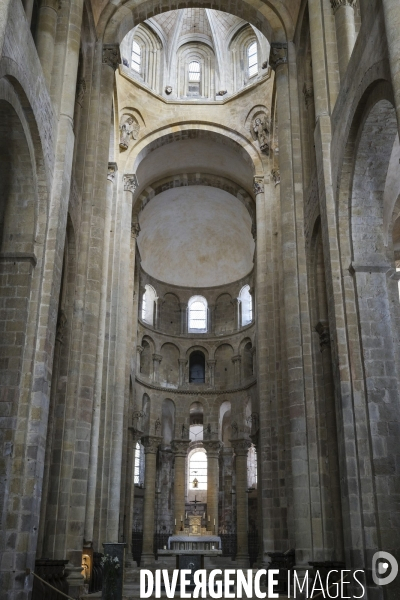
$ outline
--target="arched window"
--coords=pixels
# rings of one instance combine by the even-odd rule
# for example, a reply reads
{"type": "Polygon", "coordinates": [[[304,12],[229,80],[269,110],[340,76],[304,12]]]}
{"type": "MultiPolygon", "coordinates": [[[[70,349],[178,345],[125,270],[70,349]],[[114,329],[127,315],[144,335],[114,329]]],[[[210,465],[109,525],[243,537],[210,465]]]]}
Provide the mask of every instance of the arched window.
{"type": "Polygon", "coordinates": [[[207,332],[207,302],[205,298],[201,296],[194,296],[189,300],[188,307],[188,328],[189,332],[193,332],[202,333],[207,332]]]}
{"type": "Polygon", "coordinates": [[[258,73],[258,59],[257,46],[257,42],[255,41],[249,45],[247,50],[248,62],[248,73],[249,77],[252,77],[258,73]]]}
{"type": "Polygon", "coordinates": [[[207,455],[203,449],[198,449],[191,454],[189,458],[189,470],[188,490],[207,490],[207,455]]]}
{"type": "Polygon", "coordinates": [[[189,361],[189,383],[205,383],[205,358],[204,354],[200,351],[195,351],[191,353],[189,361]]]}
{"type": "Polygon", "coordinates": [[[251,323],[253,319],[252,302],[252,297],[250,293],[250,285],[245,285],[241,290],[239,296],[240,303],[241,309],[241,325],[242,327],[251,323]]]}
{"type": "Polygon", "coordinates": [[[201,74],[200,63],[197,61],[192,61],[189,63],[188,82],[188,96],[196,96],[200,95],[200,84],[201,74]]]}
{"type": "Polygon", "coordinates": [[[141,48],[138,43],[134,40],[132,43],[132,49],[131,68],[134,70],[139,73],[141,72],[141,48]]]}
{"type": "Polygon", "coordinates": [[[154,289],[151,285],[146,285],[142,300],[142,321],[154,326],[154,305],[157,297],[154,289]]]}

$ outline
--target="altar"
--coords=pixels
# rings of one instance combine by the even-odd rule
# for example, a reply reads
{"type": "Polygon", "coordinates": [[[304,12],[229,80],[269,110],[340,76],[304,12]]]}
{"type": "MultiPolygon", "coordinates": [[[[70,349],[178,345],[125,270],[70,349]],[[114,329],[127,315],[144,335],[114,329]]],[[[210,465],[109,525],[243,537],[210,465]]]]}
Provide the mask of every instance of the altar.
{"type": "Polygon", "coordinates": [[[168,538],[168,548],[158,551],[159,555],[167,556],[191,555],[216,556],[222,555],[222,545],[221,538],[216,535],[212,535],[211,532],[201,525],[201,515],[194,514],[189,516],[189,527],[184,528],[178,533],[168,538]]]}

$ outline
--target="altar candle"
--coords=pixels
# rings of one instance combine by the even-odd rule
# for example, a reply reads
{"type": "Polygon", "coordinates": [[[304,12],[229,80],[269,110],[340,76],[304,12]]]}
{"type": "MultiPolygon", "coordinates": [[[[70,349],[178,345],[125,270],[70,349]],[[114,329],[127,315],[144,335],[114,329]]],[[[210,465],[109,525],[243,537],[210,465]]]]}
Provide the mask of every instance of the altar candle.
{"type": "Polygon", "coordinates": [[[204,520],[206,516],[205,512],[204,511],[203,516],[204,520]]]}
{"type": "Polygon", "coordinates": [[[210,515],[208,515],[208,520],[210,523],[210,515]]]}
{"type": "Polygon", "coordinates": [[[183,522],[183,516],[181,514],[181,522],[183,522]]]}
{"type": "Polygon", "coordinates": [[[176,517],[175,519],[175,527],[176,525],[176,517]]]}
{"type": "Polygon", "coordinates": [[[215,525],[215,517],[214,519],[214,527],[215,525]]]}
{"type": "Polygon", "coordinates": [[[187,519],[187,511],[185,514],[185,518],[187,519]]]}

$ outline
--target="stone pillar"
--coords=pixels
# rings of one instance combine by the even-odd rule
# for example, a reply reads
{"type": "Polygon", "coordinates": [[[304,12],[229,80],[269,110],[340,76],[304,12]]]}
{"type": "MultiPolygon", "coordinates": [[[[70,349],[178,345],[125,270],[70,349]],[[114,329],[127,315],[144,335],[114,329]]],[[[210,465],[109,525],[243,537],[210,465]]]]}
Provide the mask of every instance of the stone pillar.
{"type": "MultiPolygon", "coordinates": [[[[344,551],[343,528],[338,448],[337,424],[336,415],[334,385],[332,366],[331,342],[328,322],[324,321],[320,321],[315,328],[319,336],[320,347],[322,362],[324,393],[324,412],[326,431],[326,451],[321,457],[321,461],[327,462],[327,485],[328,489],[327,498],[324,503],[324,508],[332,523],[333,537],[334,538],[326,550],[336,560],[344,560],[344,551]]],[[[330,560],[329,555],[325,559],[330,560]]]]}
{"type": "Polygon", "coordinates": [[[236,386],[240,386],[241,382],[241,357],[240,355],[236,355],[234,356],[233,356],[231,360],[232,360],[234,367],[234,382],[236,386]]]}
{"type": "Polygon", "coordinates": [[[181,333],[182,335],[187,333],[188,329],[188,324],[187,307],[187,303],[182,303],[180,304],[181,316],[181,333]]]}
{"type": "Polygon", "coordinates": [[[398,128],[400,133],[400,63],[399,59],[400,53],[400,37],[399,33],[400,29],[400,5],[398,0],[382,0],[385,23],[391,75],[397,116],[398,128]]]}
{"type": "Polygon", "coordinates": [[[215,384],[215,368],[216,360],[207,360],[207,365],[209,370],[208,375],[208,381],[209,385],[213,387],[215,384]]]}
{"type": "Polygon", "coordinates": [[[185,519],[185,508],[186,486],[185,468],[186,462],[187,452],[189,445],[189,440],[181,440],[177,439],[172,442],[172,448],[175,456],[174,477],[174,521],[175,533],[179,533],[181,526],[181,518],[185,519]]]}
{"type": "Polygon", "coordinates": [[[338,54],[339,70],[341,81],[344,78],[347,68],[354,46],[356,37],[355,28],[354,10],[357,0],[331,0],[331,4],[335,18],[336,33],[338,54]]]}
{"type": "Polygon", "coordinates": [[[116,181],[116,174],[118,170],[117,164],[109,161],[108,165],[104,236],[101,291],[100,318],[97,342],[97,355],[96,359],[97,367],[95,386],[92,427],[90,449],[89,465],[88,488],[86,506],[85,529],[84,540],[93,542],[95,512],[96,510],[96,498],[98,455],[102,405],[101,400],[102,400],[103,364],[105,341],[107,288],[108,276],[110,239],[109,233],[111,224],[111,213],[113,201],[115,195],[116,181]]]}
{"type": "Polygon", "coordinates": [[[180,358],[179,360],[178,358],[179,366],[179,385],[183,385],[185,382],[185,368],[187,363],[187,359],[185,358],[180,358]]]}
{"type": "Polygon", "coordinates": [[[213,334],[215,329],[215,305],[209,304],[208,307],[208,322],[207,329],[208,333],[213,334]]]}
{"type": "Polygon", "coordinates": [[[154,383],[158,383],[159,382],[159,378],[160,372],[159,374],[160,368],[160,364],[162,360],[162,356],[158,354],[154,354],[152,355],[153,363],[153,379],[154,383]]]}
{"type": "Polygon", "coordinates": [[[233,513],[233,500],[232,496],[233,482],[232,474],[233,462],[233,448],[224,446],[222,450],[223,487],[222,523],[219,525],[223,527],[222,533],[230,533],[233,528],[235,520],[235,516],[233,513]]]}
{"type": "MultiPolygon", "coordinates": [[[[260,468],[260,478],[258,484],[263,490],[272,485],[272,467],[270,457],[269,428],[269,420],[268,407],[270,403],[268,362],[270,341],[268,337],[269,325],[267,300],[269,295],[268,282],[267,238],[266,207],[264,184],[264,177],[256,177],[254,181],[254,191],[256,199],[257,236],[256,243],[256,293],[257,335],[257,381],[259,396],[260,426],[262,430],[260,445],[261,454],[263,458],[260,468]]],[[[275,550],[274,545],[274,538],[272,529],[273,517],[272,497],[265,497],[262,507],[262,525],[260,539],[262,549],[263,563],[269,562],[267,553],[275,550]]]]}
{"type": "Polygon", "coordinates": [[[218,535],[218,511],[219,489],[219,453],[223,445],[219,440],[210,440],[208,441],[203,441],[203,445],[207,452],[207,511],[210,521],[207,521],[207,529],[213,534],[218,535]]]}
{"type": "Polygon", "coordinates": [[[238,298],[234,298],[232,301],[234,306],[235,318],[235,330],[238,331],[241,327],[241,300],[238,298]]]}
{"type": "MultiPolygon", "coordinates": [[[[313,527],[311,518],[312,498],[311,499],[308,436],[308,423],[306,409],[304,361],[303,357],[302,312],[300,306],[299,280],[298,276],[299,264],[299,252],[297,242],[298,233],[296,227],[296,202],[293,178],[292,136],[289,91],[289,77],[287,59],[287,45],[272,43],[270,65],[275,71],[279,133],[279,154],[282,246],[283,290],[285,314],[287,368],[287,380],[293,482],[293,536],[295,541],[297,566],[307,565],[313,558],[313,534],[317,537],[320,533],[317,529],[319,521],[316,517],[313,527]]],[[[263,419],[261,413],[262,404],[260,404],[261,445],[263,441],[263,419]]],[[[259,355],[258,366],[262,367],[262,361],[259,355]]],[[[264,464],[263,450],[261,447],[261,459],[264,464]]]]}
{"type": "Polygon", "coordinates": [[[249,563],[248,544],[248,498],[247,461],[248,451],[251,445],[250,440],[246,439],[230,440],[236,456],[236,497],[237,519],[237,547],[236,562],[239,567],[248,567],[249,563]]]}
{"type": "Polygon", "coordinates": [[[48,89],[50,89],[55,41],[57,27],[58,9],[58,2],[55,0],[47,0],[41,4],[39,12],[38,26],[36,36],[36,45],[37,51],[42,67],[48,89]]]}
{"type": "Polygon", "coordinates": [[[125,555],[125,566],[129,568],[135,567],[137,563],[133,562],[132,551],[133,511],[134,507],[134,495],[135,489],[134,478],[134,474],[136,454],[136,444],[144,433],[132,427],[129,427],[129,452],[128,465],[127,488],[125,512],[124,531],[124,541],[126,545],[127,551],[125,555]]]}
{"type": "Polygon", "coordinates": [[[109,382],[113,387],[112,404],[113,402],[112,421],[109,425],[110,437],[110,469],[109,488],[107,500],[107,520],[106,535],[107,542],[118,542],[119,538],[122,467],[124,430],[124,417],[126,413],[126,404],[129,400],[129,376],[127,372],[126,357],[127,351],[131,349],[129,335],[128,319],[131,314],[133,299],[129,293],[129,283],[135,268],[136,240],[139,230],[138,224],[131,222],[133,196],[137,187],[137,177],[132,174],[124,174],[123,179],[123,190],[119,195],[116,208],[114,253],[112,262],[115,269],[115,279],[117,283],[115,291],[112,324],[111,335],[115,335],[115,366],[109,382]]]}
{"type": "Polygon", "coordinates": [[[143,527],[143,547],[141,559],[141,566],[145,567],[154,563],[154,550],[153,546],[154,542],[155,493],[156,477],[156,460],[158,447],[161,442],[161,438],[156,436],[145,436],[142,440],[145,453],[145,478],[144,485],[145,489],[144,502],[143,527]]]}

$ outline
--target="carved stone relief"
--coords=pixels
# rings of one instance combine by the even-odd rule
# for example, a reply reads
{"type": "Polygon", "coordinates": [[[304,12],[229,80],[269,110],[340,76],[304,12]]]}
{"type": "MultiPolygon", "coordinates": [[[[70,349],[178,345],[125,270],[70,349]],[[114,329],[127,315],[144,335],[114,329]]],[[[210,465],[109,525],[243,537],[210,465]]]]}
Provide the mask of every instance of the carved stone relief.
{"type": "Polygon", "coordinates": [[[120,133],[120,141],[119,145],[121,150],[125,150],[128,149],[131,139],[136,140],[138,137],[140,129],[140,126],[137,121],[132,115],[128,114],[124,114],[121,118],[119,127],[120,133]]]}
{"type": "Polygon", "coordinates": [[[271,125],[269,115],[267,111],[263,113],[258,113],[252,121],[250,130],[252,136],[254,140],[257,140],[261,151],[268,156],[270,147],[270,131],[271,125]]]}
{"type": "Polygon", "coordinates": [[[270,51],[270,66],[274,71],[279,65],[287,63],[287,43],[272,43],[270,51]]]}
{"type": "Polygon", "coordinates": [[[120,62],[120,53],[118,44],[105,44],[103,46],[102,63],[107,65],[116,70],[120,62]]]}

